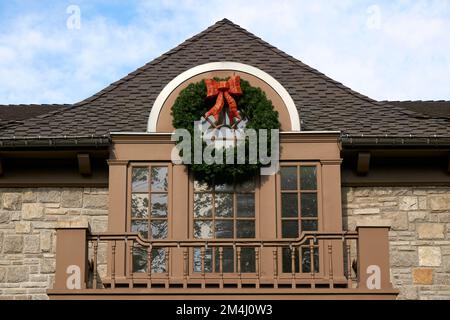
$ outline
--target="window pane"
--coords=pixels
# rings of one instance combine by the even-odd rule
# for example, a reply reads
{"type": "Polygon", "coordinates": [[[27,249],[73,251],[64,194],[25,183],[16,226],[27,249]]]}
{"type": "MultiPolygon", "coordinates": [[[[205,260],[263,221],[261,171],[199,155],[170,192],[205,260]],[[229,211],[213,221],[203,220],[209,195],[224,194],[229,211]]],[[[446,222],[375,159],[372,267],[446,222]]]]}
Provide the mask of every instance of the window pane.
{"type": "Polygon", "coordinates": [[[298,217],[298,197],[297,193],[282,193],[281,196],[282,216],[283,217],[298,217]]]}
{"type": "Polygon", "coordinates": [[[152,249],[152,263],[151,261],[152,269],[152,273],[162,273],[166,272],[166,249],[164,248],[159,248],[155,249],[152,249]]]}
{"type": "Polygon", "coordinates": [[[301,222],[302,231],[317,231],[318,229],[318,225],[317,220],[308,220],[302,219],[301,222]]]}
{"type": "Polygon", "coordinates": [[[233,221],[231,220],[216,220],[215,223],[215,237],[218,238],[233,238],[233,221]]]}
{"type": "Polygon", "coordinates": [[[194,237],[198,239],[208,239],[213,237],[212,225],[212,221],[208,220],[209,221],[195,221],[194,224],[194,237]]]}
{"type": "Polygon", "coordinates": [[[151,187],[152,191],[167,191],[168,187],[168,183],[167,179],[168,173],[168,168],[166,167],[152,167],[151,170],[151,187]]]}
{"type": "Polygon", "coordinates": [[[215,187],[215,191],[220,192],[232,192],[233,190],[233,185],[231,184],[216,184],[215,187]]]}
{"type": "MultiPolygon", "coordinates": [[[[202,272],[202,249],[200,248],[194,248],[194,272],[202,272]]],[[[212,249],[210,248],[205,250],[204,251],[204,259],[203,257],[204,271],[207,272],[212,272],[212,249]]]]}
{"type": "Polygon", "coordinates": [[[285,238],[297,238],[298,236],[298,220],[285,220],[283,221],[282,222],[282,237],[285,238]]]}
{"type": "MultiPolygon", "coordinates": [[[[291,252],[292,252],[290,248],[282,248],[282,272],[285,273],[292,273],[292,261],[291,252]]],[[[295,254],[294,258],[295,272],[298,273],[299,271],[299,253],[298,248],[295,248],[295,254]]]]}
{"type": "Polygon", "coordinates": [[[255,265],[256,267],[255,258],[255,252],[254,248],[245,248],[245,247],[241,249],[241,272],[244,273],[250,273],[255,272],[255,265]]]}
{"type": "Polygon", "coordinates": [[[131,201],[131,214],[132,218],[144,218],[148,217],[148,209],[149,203],[148,194],[132,194],[131,201]]]}
{"type": "Polygon", "coordinates": [[[317,217],[317,193],[302,193],[301,196],[301,216],[304,217],[317,217]]]}
{"type": "Polygon", "coordinates": [[[140,233],[143,238],[147,239],[148,237],[148,221],[146,220],[132,220],[131,225],[131,232],[136,232],[140,233]]]}
{"type": "Polygon", "coordinates": [[[138,247],[134,247],[133,250],[133,272],[147,272],[147,252],[146,248],[138,247]]]}
{"type": "MultiPolygon", "coordinates": [[[[225,247],[223,248],[222,261],[222,271],[225,273],[229,273],[234,272],[234,252],[233,248],[229,247],[225,247]]],[[[219,273],[220,271],[220,257],[219,248],[215,248],[215,272],[219,273]]]]}
{"type": "Polygon", "coordinates": [[[134,167],[132,170],[132,192],[148,192],[148,168],[142,167],[134,167]]]}
{"type": "Polygon", "coordinates": [[[195,218],[202,217],[211,217],[212,215],[212,194],[208,193],[195,193],[194,198],[194,216],[195,218]]]}
{"type": "Polygon", "coordinates": [[[254,238],[255,236],[255,222],[252,220],[249,221],[245,220],[238,220],[236,223],[237,233],[237,237],[240,238],[254,238]]]}
{"type": "MultiPolygon", "coordinates": [[[[311,263],[310,248],[308,247],[302,247],[302,272],[311,272],[311,263]]],[[[318,249],[316,246],[313,250],[314,271],[319,273],[319,254],[318,249]]]]}
{"type": "Polygon", "coordinates": [[[297,185],[298,187],[297,180],[297,167],[293,166],[291,167],[281,167],[281,189],[284,190],[297,190],[297,185]]]}
{"type": "Polygon", "coordinates": [[[300,186],[302,190],[316,190],[317,188],[316,167],[314,166],[301,166],[300,169],[300,186]]]}
{"type": "Polygon", "coordinates": [[[168,201],[167,198],[167,194],[152,194],[151,197],[151,214],[152,216],[163,217],[167,216],[168,207],[167,206],[168,201]]]}
{"type": "Polygon", "coordinates": [[[233,195],[231,194],[225,193],[223,194],[216,194],[215,197],[215,213],[217,217],[232,217],[233,215],[233,195]]]}
{"type": "Polygon", "coordinates": [[[211,190],[211,188],[207,183],[198,181],[199,180],[194,180],[194,191],[206,191],[211,190]]]}
{"type": "Polygon", "coordinates": [[[252,179],[242,183],[237,183],[236,186],[236,191],[241,192],[250,192],[255,190],[255,183],[253,179],[252,179]]]}
{"type": "Polygon", "coordinates": [[[165,220],[162,221],[154,220],[155,221],[151,221],[151,227],[152,235],[152,239],[163,239],[167,238],[168,234],[167,221],[165,220]]]}
{"type": "Polygon", "coordinates": [[[236,195],[237,201],[237,217],[254,217],[255,215],[255,198],[254,194],[238,194],[236,195]]]}

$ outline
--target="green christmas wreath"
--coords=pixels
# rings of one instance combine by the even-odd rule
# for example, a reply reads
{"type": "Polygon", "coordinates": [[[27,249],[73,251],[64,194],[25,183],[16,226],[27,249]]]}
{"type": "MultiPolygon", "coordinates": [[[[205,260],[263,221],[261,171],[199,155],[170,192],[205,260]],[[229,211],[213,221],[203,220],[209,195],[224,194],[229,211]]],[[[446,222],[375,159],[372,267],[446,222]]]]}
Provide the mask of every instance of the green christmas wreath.
{"type": "MultiPolygon", "coordinates": [[[[240,86],[242,90],[242,94],[234,97],[237,104],[241,119],[246,119],[245,127],[254,129],[258,132],[259,129],[280,129],[280,123],[278,117],[278,113],[274,108],[271,101],[267,98],[264,92],[259,88],[251,86],[248,81],[240,79],[240,86]]],[[[193,138],[194,126],[194,122],[201,120],[204,115],[215,105],[216,99],[211,99],[207,97],[207,86],[204,79],[196,83],[192,83],[182,90],[176,100],[172,108],[172,122],[175,129],[182,128],[188,130],[193,138]]],[[[227,164],[224,159],[224,164],[190,164],[189,166],[196,179],[209,183],[221,183],[237,181],[243,182],[258,174],[262,165],[259,160],[259,156],[256,164],[249,164],[248,157],[249,144],[248,139],[245,141],[246,159],[245,164],[227,164]]],[[[267,142],[270,156],[270,133],[267,142]]],[[[225,79],[213,79],[217,81],[225,81],[230,78],[225,79]]],[[[194,149],[192,144],[192,154],[194,149]]],[[[193,153],[191,159],[194,159],[193,153]]],[[[236,152],[234,154],[236,158],[236,152]]]]}

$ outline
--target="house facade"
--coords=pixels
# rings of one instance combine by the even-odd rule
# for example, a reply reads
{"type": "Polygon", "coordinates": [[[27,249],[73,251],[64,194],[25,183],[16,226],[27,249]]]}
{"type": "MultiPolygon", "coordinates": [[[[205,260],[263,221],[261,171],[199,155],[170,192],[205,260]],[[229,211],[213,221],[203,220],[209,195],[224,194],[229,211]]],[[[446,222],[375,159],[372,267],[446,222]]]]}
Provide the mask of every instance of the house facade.
{"type": "MultiPolygon", "coordinates": [[[[0,106],[0,299],[355,299],[450,299],[450,101],[421,102],[375,101],[348,88],[272,46],[228,20],[224,19],[91,97],[72,105],[0,106]],[[279,167],[271,174],[257,174],[248,179],[206,183],[193,174],[193,167],[173,161],[175,118],[173,107],[181,95],[197,84],[215,78],[218,96],[225,97],[231,111],[229,78],[244,80],[249,88],[258,88],[277,114],[279,126],[279,167]]],[[[238,110],[244,100],[236,97],[238,110]]]]}

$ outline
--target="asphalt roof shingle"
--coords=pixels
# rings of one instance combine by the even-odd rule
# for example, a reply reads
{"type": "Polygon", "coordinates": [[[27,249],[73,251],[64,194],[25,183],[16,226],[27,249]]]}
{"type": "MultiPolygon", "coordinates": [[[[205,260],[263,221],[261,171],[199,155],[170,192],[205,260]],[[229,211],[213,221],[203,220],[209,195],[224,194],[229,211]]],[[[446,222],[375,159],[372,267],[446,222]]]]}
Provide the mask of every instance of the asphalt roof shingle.
{"type": "Polygon", "coordinates": [[[255,66],[270,74],[284,86],[293,99],[299,111],[302,130],[308,131],[319,130],[340,130],[344,134],[352,135],[431,136],[450,136],[450,119],[443,117],[436,117],[430,114],[425,117],[419,110],[402,106],[396,103],[375,101],[348,88],[274,47],[228,20],[224,19],[166,53],[92,96],[69,107],[8,125],[0,126],[0,135],[4,137],[12,136],[21,137],[37,136],[88,135],[102,136],[113,131],[145,132],[147,128],[147,121],[154,101],[164,86],[179,74],[195,66],[209,62],[226,61],[234,61],[255,66]]]}

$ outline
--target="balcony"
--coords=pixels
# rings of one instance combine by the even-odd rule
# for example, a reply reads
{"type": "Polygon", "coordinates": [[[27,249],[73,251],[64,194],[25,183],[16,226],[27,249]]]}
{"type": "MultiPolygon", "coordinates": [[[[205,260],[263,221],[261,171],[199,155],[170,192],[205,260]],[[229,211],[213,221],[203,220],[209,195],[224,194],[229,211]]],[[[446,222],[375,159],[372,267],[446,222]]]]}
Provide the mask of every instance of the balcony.
{"type": "Polygon", "coordinates": [[[88,228],[57,229],[57,262],[54,288],[47,291],[51,299],[112,299],[116,298],[159,299],[275,299],[395,299],[398,292],[391,287],[389,275],[388,227],[360,227],[354,232],[305,232],[297,239],[283,239],[159,240],[147,241],[134,233],[90,233],[88,228]]]}

